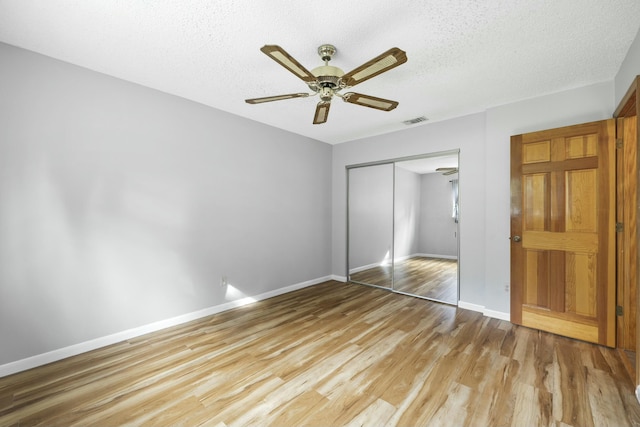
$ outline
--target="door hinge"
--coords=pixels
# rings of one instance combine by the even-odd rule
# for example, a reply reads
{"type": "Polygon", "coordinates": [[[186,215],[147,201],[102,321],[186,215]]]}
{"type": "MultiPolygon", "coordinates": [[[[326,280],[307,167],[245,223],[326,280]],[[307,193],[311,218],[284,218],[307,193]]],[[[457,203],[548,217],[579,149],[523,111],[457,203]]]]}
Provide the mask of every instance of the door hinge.
{"type": "Polygon", "coordinates": [[[618,149],[622,149],[623,147],[623,139],[621,138],[617,138],[616,141],[616,148],[618,149]]]}
{"type": "Polygon", "coordinates": [[[623,307],[621,306],[616,306],[616,315],[619,316],[623,316],[623,307]]]}
{"type": "Polygon", "coordinates": [[[619,222],[617,222],[616,225],[616,232],[622,232],[623,230],[623,223],[619,222]]]}

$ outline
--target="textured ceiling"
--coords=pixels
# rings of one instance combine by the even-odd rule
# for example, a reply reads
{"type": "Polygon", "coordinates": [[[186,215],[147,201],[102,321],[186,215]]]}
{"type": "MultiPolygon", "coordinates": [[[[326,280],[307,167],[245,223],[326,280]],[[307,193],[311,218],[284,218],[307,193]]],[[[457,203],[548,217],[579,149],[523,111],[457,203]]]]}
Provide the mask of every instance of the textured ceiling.
{"type": "Polygon", "coordinates": [[[407,128],[403,121],[426,115],[431,122],[481,111],[496,105],[613,79],[640,25],[640,0],[368,0],[303,2],[298,0],[59,0],[0,0],[0,41],[185,98],[328,143],[337,143],[407,128]],[[278,44],[308,69],[323,65],[315,49],[328,42],[339,49],[331,63],[347,72],[394,46],[406,50],[409,62],[356,86],[353,91],[398,101],[399,107],[388,113],[334,100],[326,124],[312,125],[317,97],[301,98],[256,105],[246,104],[243,99],[307,91],[304,83],[258,50],[265,44],[278,44]]]}

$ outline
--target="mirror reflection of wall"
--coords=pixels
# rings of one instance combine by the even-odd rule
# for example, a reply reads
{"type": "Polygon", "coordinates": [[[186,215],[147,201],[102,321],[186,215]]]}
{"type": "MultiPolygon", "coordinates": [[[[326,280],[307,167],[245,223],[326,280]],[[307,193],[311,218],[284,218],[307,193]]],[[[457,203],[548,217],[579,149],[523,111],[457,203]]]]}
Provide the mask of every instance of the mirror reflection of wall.
{"type": "Polygon", "coordinates": [[[350,169],[348,177],[349,211],[349,275],[351,281],[390,288],[392,284],[393,222],[393,164],[383,164],[358,168],[350,169]]]}
{"type": "Polygon", "coordinates": [[[419,252],[419,240],[421,200],[421,175],[401,167],[402,166],[396,163],[395,176],[395,210],[394,225],[395,229],[394,236],[394,261],[401,261],[419,252]]]}
{"type": "Polygon", "coordinates": [[[458,152],[455,151],[373,165],[348,168],[349,225],[348,246],[349,280],[356,282],[390,288],[394,291],[457,305],[458,292],[458,152]]]}
{"type": "Polygon", "coordinates": [[[446,156],[438,156],[396,163],[395,236],[396,255],[394,266],[394,290],[405,293],[457,305],[458,295],[458,264],[457,179],[458,161],[457,154],[446,156]]]}

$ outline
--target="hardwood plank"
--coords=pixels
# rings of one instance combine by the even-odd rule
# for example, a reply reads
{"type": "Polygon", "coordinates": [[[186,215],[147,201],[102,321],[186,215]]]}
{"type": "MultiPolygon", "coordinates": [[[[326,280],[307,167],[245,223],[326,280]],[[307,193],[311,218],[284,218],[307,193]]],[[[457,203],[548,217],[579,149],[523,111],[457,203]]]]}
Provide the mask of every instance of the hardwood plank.
{"type": "Polygon", "coordinates": [[[556,383],[554,389],[559,391],[554,402],[553,412],[556,419],[566,424],[578,426],[594,426],[594,422],[588,392],[586,373],[586,369],[581,363],[580,351],[575,342],[570,341],[568,340],[559,340],[555,343],[556,351],[555,370],[554,375],[556,383]]]}
{"type": "Polygon", "coordinates": [[[219,427],[242,425],[554,425],[640,425],[640,406],[634,396],[634,384],[619,351],[534,330],[444,304],[417,299],[366,286],[329,282],[221,313],[0,379],[0,425],[84,426],[89,425],[211,425],[219,427]]]}

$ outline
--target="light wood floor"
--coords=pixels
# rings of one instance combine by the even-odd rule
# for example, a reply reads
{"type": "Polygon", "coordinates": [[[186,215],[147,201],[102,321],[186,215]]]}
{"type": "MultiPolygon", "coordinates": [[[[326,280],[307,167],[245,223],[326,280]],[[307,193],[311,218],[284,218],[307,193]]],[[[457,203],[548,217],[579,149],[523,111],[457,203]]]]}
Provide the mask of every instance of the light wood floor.
{"type": "Polygon", "coordinates": [[[394,289],[398,291],[433,299],[457,305],[458,300],[457,296],[458,292],[457,260],[437,258],[414,257],[395,264],[394,283],[394,289]]]}
{"type": "Polygon", "coordinates": [[[473,312],[366,286],[328,282],[118,344],[15,375],[0,379],[0,425],[146,425],[225,426],[248,425],[301,426],[382,425],[423,426],[427,425],[514,426],[623,426],[640,424],[640,408],[634,396],[634,389],[618,351],[520,327],[473,312]]]}
{"type": "MultiPolygon", "coordinates": [[[[456,305],[458,301],[458,287],[457,260],[444,259],[440,258],[413,257],[394,264],[393,289],[402,292],[456,305]]],[[[373,268],[350,274],[350,279],[355,282],[370,284],[391,288],[391,266],[377,266],[373,268]]]]}

